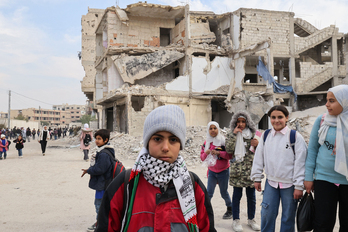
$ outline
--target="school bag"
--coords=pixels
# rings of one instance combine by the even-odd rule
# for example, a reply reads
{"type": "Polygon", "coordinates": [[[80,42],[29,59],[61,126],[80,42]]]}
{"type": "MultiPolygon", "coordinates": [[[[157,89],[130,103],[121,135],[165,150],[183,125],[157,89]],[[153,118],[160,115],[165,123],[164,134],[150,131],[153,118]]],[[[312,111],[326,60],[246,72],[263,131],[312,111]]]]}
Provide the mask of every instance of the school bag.
{"type": "Polygon", "coordinates": [[[117,175],[124,171],[125,171],[125,167],[123,165],[119,160],[114,157],[108,149],[103,149],[102,151],[106,153],[110,156],[112,163],[112,178],[107,180],[106,179],[105,185],[105,189],[107,188],[110,183],[111,183],[113,179],[117,177],[117,175]]]}
{"type": "MultiPolygon", "coordinates": [[[[290,144],[294,154],[295,154],[295,150],[296,134],[296,130],[291,129],[290,134],[290,144]]],[[[264,137],[263,140],[265,144],[265,142],[267,137],[271,129],[267,129],[264,133],[264,137]]]]}
{"type": "Polygon", "coordinates": [[[91,143],[91,138],[90,134],[86,134],[84,138],[83,142],[85,146],[89,146],[90,141],[91,143]]]}

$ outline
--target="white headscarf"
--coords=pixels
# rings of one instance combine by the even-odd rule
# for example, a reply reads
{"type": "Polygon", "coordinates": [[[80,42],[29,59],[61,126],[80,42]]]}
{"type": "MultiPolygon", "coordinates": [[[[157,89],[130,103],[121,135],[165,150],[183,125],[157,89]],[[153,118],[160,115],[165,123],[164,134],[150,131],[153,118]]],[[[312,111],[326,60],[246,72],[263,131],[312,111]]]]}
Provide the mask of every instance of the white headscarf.
{"type": "Polygon", "coordinates": [[[348,96],[348,85],[340,85],[329,89],[328,92],[332,92],[340,105],[341,105],[343,109],[341,113],[336,116],[327,114],[324,119],[324,121],[321,126],[318,133],[319,137],[319,143],[322,144],[325,140],[328,130],[330,126],[337,127],[336,132],[336,153],[335,166],[334,170],[339,173],[346,176],[348,180],[348,96]]]}
{"type": "Polygon", "coordinates": [[[220,132],[220,128],[218,123],[214,121],[212,121],[208,123],[207,128],[207,136],[206,143],[204,151],[206,152],[209,148],[210,150],[210,143],[213,142],[213,145],[216,146],[225,146],[225,138],[220,132]],[[215,125],[218,130],[218,134],[214,137],[211,136],[209,132],[209,129],[211,125],[215,125]]]}
{"type": "MultiPolygon", "coordinates": [[[[252,137],[252,133],[249,127],[245,127],[242,132],[243,133],[238,132],[236,136],[236,140],[235,153],[234,153],[236,160],[237,164],[239,162],[242,162],[246,153],[244,138],[247,139],[251,139],[252,137]]],[[[239,118],[243,118],[246,120],[247,120],[245,116],[240,115],[237,119],[239,118]]]]}

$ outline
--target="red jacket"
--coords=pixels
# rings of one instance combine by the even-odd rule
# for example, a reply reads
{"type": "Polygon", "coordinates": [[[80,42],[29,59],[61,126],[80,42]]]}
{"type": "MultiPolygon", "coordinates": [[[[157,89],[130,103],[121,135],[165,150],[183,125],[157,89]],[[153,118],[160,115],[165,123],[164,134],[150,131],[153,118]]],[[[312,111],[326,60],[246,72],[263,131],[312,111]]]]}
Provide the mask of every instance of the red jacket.
{"type": "Polygon", "coordinates": [[[6,140],[6,144],[4,145],[3,146],[2,141],[4,140],[0,139],[0,152],[4,152],[3,149],[5,148],[6,151],[8,151],[8,145],[9,145],[7,140],[5,139],[6,140]]]}
{"type": "MultiPolygon", "coordinates": [[[[166,191],[154,186],[146,181],[141,173],[135,197],[131,220],[128,229],[131,232],[142,231],[147,227],[153,228],[153,232],[175,232],[173,231],[182,232],[189,231],[186,223],[184,219],[176,193],[174,185],[170,182],[166,191]]],[[[109,232],[120,231],[123,217],[124,185],[124,180],[126,172],[122,172],[117,177],[109,186],[104,195],[102,204],[98,212],[97,232],[109,232]]],[[[215,232],[213,210],[205,187],[197,175],[192,172],[195,182],[195,195],[197,210],[197,221],[200,232],[215,232]]]]}

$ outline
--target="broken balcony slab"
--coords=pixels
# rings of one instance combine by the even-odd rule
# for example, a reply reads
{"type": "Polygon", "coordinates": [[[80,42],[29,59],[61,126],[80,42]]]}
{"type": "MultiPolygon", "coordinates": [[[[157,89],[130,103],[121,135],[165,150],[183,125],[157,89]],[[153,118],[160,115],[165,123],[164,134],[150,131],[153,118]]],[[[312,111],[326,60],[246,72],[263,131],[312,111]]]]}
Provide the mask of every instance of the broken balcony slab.
{"type": "Polygon", "coordinates": [[[123,55],[117,56],[113,56],[111,57],[120,75],[124,81],[129,83],[134,84],[135,80],[138,80],[144,78],[153,73],[184,57],[184,53],[176,51],[160,50],[162,51],[157,51],[153,53],[146,54],[139,56],[127,56],[123,55]]]}
{"type": "Polygon", "coordinates": [[[125,11],[132,16],[154,17],[155,18],[169,18],[173,19],[183,17],[185,13],[185,6],[178,6],[174,7],[165,5],[146,3],[139,2],[134,4],[127,5],[127,7],[125,11]]]}
{"type": "Polygon", "coordinates": [[[210,23],[191,23],[190,27],[191,37],[191,41],[194,43],[211,43],[215,41],[216,39],[216,37],[214,33],[210,31],[209,24],[210,23]]]}

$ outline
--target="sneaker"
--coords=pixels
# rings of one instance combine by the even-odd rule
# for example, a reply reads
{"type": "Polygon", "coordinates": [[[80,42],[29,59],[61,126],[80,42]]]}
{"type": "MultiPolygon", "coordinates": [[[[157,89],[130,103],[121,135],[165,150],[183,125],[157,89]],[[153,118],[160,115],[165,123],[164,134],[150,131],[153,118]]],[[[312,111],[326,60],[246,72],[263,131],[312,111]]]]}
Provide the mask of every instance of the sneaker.
{"type": "Polygon", "coordinates": [[[248,223],[247,224],[255,231],[260,231],[261,229],[260,227],[256,222],[253,218],[252,220],[248,219],[248,223]]]}
{"type": "Polygon", "coordinates": [[[94,223],[94,224],[87,229],[87,231],[94,232],[95,231],[97,222],[94,223]]]}
{"type": "Polygon", "coordinates": [[[43,153],[43,156],[45,156],[45,153],[43,153]]]}
{"type": "Polygon", "coordinates": [[[231,219],[232,217],[232,208],[231,207],[227,207],[227,210],[223,216],[223,219],[231,219]]]}
{"type": "Polygon", "coordinates": [[[239,232],[243,231],[242,225],[240,223],[240,219],[235,219],[234,221],[233,219],[232,227],[235,232],[239,232]]]}

